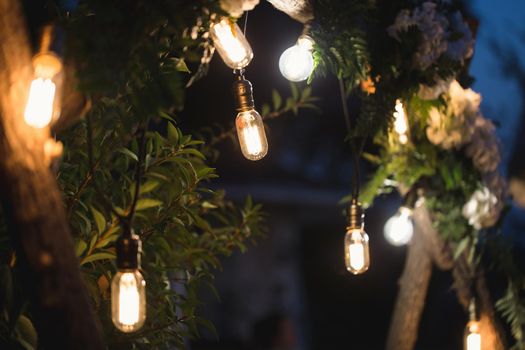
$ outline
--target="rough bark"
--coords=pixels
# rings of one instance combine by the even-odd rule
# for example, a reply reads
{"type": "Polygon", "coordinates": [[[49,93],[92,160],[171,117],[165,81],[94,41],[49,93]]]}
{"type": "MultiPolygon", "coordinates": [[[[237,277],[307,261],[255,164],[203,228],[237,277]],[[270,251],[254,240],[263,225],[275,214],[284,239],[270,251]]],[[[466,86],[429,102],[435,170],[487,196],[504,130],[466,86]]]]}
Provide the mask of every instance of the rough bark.
{"type": "Polygon", "coordinates": [[[312,21],[314,17],[313,4],[312,0],[268,0],[275,8],[285,13],[295,20],[300,22],[304,24],[308,23],[312,21]]]}
{"type": "MultiPolygon", "coordinates": [[[[426,250],[426,237],[424,232],[425,227],[420,225],[415,220],[415,227],[413,239],[408,247],[407,256],[403,273],[399,282],[399,290],[387,340],[386,350],[410,350],[414,348],[417,338],[419,325],[426,297],[432,271],[432,261],[430,256],[426,250]]],[[[420,207],[414,211],[424,210],[420,207]]]]}
{"type": "Polygon", "coordinates": [[[82,281],[65,214],[61,195],[44,153],[44,144],[48,137],[49,130],[36,130],[29,127],[23,122],[23,115],[31,74],[31,53],[19,0],[0,0],[0,196],[9,227],[10,235],[15,246],[19,265],[25,270],[22,276],[25,287],[31,299],[39,338],[39,347],[47,349],[103,349],[102,342],[89,299],[82,281]]]}

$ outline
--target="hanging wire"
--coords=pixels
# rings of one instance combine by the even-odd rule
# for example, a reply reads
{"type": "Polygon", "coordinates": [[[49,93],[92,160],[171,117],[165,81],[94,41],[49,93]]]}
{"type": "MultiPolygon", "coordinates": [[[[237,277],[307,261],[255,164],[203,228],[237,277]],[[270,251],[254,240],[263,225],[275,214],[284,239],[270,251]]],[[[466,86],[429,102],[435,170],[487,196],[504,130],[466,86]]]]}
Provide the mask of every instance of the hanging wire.
{"type": "Polygon", "coordinates": [[[246,37],[246,34],[248,18],[249,11],[245,11],[244,20],[243,33],[246,37]]]}
{"type": "Polygon", "coordinates": [[[352,194],[353,200],[357,200],[359,196],[360,188],[359,158],[359,154],[360,152],[356,146],[355,141],[351,138],[352,128],[351,120],[348,107],[346,92],[343,79],[339,77],[339,86],[341,98],[343,113],[348,134],[350,138],[350,143],[353,155],[353,170],[354,174],[352,182],[352,194]]]}

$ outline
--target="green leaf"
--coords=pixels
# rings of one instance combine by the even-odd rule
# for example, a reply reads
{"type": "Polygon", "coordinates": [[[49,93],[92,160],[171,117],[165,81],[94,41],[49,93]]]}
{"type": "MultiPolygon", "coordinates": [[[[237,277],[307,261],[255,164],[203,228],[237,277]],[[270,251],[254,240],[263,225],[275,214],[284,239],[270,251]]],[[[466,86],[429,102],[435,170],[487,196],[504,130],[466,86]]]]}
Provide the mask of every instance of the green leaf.
{"type": "Polygon", "coordinates": [[[457,259],[463,252],[468,246],[470,241],[470,237],[466,237],[462,239],[456,247],[454,253],[454,257],[453,255],[454,260],[458,260],[457,259]]]}
{"type": "Polygon", "coordinates": [[[176,70],[180,72],[191,73],[186,64],[184,60],[185,59],[177,58],[173,58],[173,62],[174,60],[176,70]]]}
{"type": "Polygon", "coordinates": [[[168,123],[167,130],[167,136],[169,141],[173,144],[178,144],[179,138],[179,134],[177,129],[172,123],[168,123]]]}
{"type": "Polygon", "coordinates": [[[83,254],[87,247],[87,246],[86,242],[82,240],[78,240],[76,243],[75,252],[76,252],[76,256],[79,257],[83,254]]]}
{"type": "Polygon", "coordinates": [[[162,201],[148,198],[138,199],[136,206],[136,209],[134,210],[138,211],[147,209],[157,207],[163,204],[163,202],[162,201]]]}
{"type": "Polygon", "coordinates": [[[99,234],[103,232],[106,226],[106,220],[103,214],[97,210],[93,207],[90,207],[91,211],[95,221],[97,228],[99,234]]]}
{"type": "Polygon", "coordinates": [[[125,155],[131,159],[137,161],[138,161],[138,159],[137,155],[130,150],[126,148],[122,147],[120,149],[119,147],[116,151],[125,155]]]}
{"type": "Polygon", "coordinates": [[[275,90],[276,89],[272,90],[272,98],[274,110],[278,110],[282,104],[282,99],[279,93],[275,90]]]}
{"type": "Polygon", "coordinates": [[[83,265],[90,262],[94,262],[96,261],[108,259],[110,260],[114,260],[116,257],[114,253],[106,252],[101,252],[90,255],[81,261],[81,265],[83,265]]]}
{"type": "Polygon", "coordinates": [[[140,192],[141,194],[150,192],[157,188],[158,187],[160,183],[158,181],[150,180],[140,186],[140,192]]]}
{"type": "Polygon", "coordinates": [[[15,329],[16,337],[18,342],[27,350],[32,350],[37,348],[37,334],[35,329],[30,319],[23,315],[21,315],[18,319],[15,329]]]}

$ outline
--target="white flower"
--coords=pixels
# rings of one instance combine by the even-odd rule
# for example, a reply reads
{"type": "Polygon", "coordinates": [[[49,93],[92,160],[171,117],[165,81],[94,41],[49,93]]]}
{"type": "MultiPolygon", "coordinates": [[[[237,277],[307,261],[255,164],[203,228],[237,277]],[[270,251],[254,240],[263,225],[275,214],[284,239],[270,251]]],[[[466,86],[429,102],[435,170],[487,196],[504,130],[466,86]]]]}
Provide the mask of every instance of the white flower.
{"type": "Polygon", "coordinates": [[[480,115],[476,118],[475,125],[475,130],[470,143],[466,146],[465,151],[466,155],[472,159],[474,165],[480,172],[485,173],[492,172],[496,170],[501,160],[499,145],[495,132],[495,128],[491,121],[487,120],[480,115]]]}
{"type": "Polygon", "coordinates": [[[484,187],[475,191],[468,202],[463,207],[462,214],[468,221],[468,223],[476,229],[479,229],[493,226],[498,221],[501,210],[498,198],[493,194],[490,191],[487,187],[484,187]]]}
{"type": "Polygon", "coordinates": [[[469,89],[463,89],[459,83],[455,80],[450,83],[446,98],[447,104],[445,110],[440,110],[435,107],[430,108],[426,132],[429,141],[447,150],[454,148],[458,149],[462,146],[470,142],[475,130],[475,126],[476,120],[479,114],[479,106],[481,99],[480,95],[469,89]]]}
{"type": "Polygon", "coordinates": [[[244,11],[248,11],[252,10],[255,6],[259,4],[259,0],[221,0],[220,3],[222,9],[227,12],[230,16],[238,18],[242,15],[244,11]]]}

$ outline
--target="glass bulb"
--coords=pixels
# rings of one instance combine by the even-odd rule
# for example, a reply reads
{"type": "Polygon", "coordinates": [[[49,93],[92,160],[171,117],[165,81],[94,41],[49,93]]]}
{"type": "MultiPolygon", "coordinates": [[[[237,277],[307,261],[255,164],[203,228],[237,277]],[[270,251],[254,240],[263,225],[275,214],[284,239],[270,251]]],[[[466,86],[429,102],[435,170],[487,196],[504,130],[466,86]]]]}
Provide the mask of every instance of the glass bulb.
{"type": "Polygon", "coordinates": [[[349,229],[346,234],[345,239],[345,261],[347,270],[354,274],[361,274],[368,270],[370,262],[369,253],[369,239],[367,234],[361,229],[349,229]]]}
{"type": "Polygon", "coordinates": [[[242,153],[248,160],[258,160],[263,158],[268,152],[268,145],[265,133],[264,125],[261,117],[257,111],[252,109],[250,110],[238,113],[235,124],[236,124],[237,133],[242,153]]]}
{"type": "Polygon", "coordinates": [[[481,337],[479,323],[478,321],[471,321],[467,324],[465,332],[465,342],[464,346],[465,346],[464,350],[481,350],[481,337]]]}
{"type": "Polygon", "coordinates": [[[394,118],[394,130],[398,135],[400,144],[406,144],[408,141],[408,126],[406,113],[402,101],[399,99],[396,100],[395,110],[393,114],[394,118]]]}
{"type": "Polygon", "coordinates": [[[138,270],[119,270],[113,279],[111,288],[112,314],[112,320],[115,326],[123,332],[132,332],[141,328],[145,322],[146,314],[146,305],[145,282],[141,274],[138,270]]]}
{"type": "Polygon", "coordinates": [[[395,246],[399,246],[407,244],[412,238],[414,229],[413,225],[412,216],[412,210],[406,207],[400,207],[398,212],[393,216],[386,221],[384,228],[384,235],[387,241],[391,244],[395,246]]]}
{"type": "Polygon", "coordinates": [[[36,128],[43,128],[50,124],[52,120],[57,118],[60,112],[59,98],[56,98],[59,86],[56,83],[60,84],[61,80],[59,74],[62,68],[62,64],[59,58],[55,55],[51,53],[46,53],[35,56],[33,62],[35,74],[34,79],[30,86],[29,94],[24,114],[24,119],[27,124],[36,128]]]}
{"type": "Polygon", "coordinates": [[[300,37],[295,45],[285,50],[280,57],[279,62],[279,67],[282,74],[288,80],[295,82],[306,80],[311,74],[314,68],[314,62],[312,54],[313,40],[308,36],[304,35],[300,37]]]}
{"type": "Polygon", "coordinates": [[[253,52],[248,42],[238,25],[224,17],[221,21],[211,26],[210,33],[211,37],[214,42],[214,45],[225,64],[233,69],[241,69],[247,66],[251,61],[253,57],[253,52]]]}

